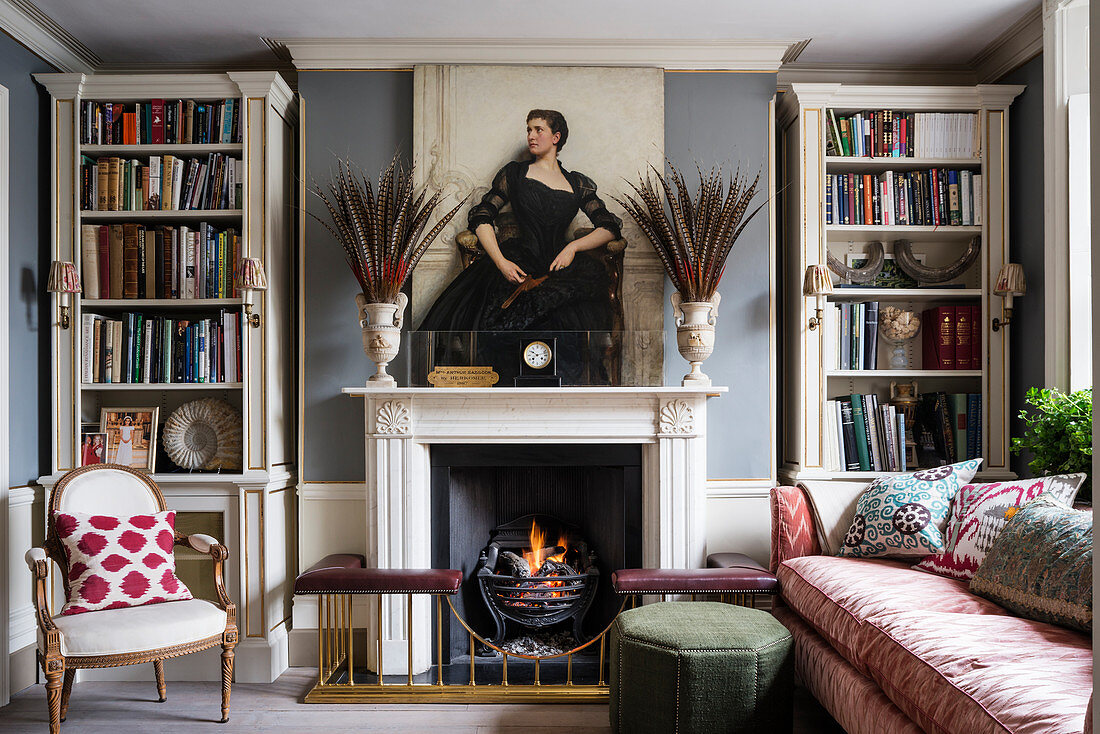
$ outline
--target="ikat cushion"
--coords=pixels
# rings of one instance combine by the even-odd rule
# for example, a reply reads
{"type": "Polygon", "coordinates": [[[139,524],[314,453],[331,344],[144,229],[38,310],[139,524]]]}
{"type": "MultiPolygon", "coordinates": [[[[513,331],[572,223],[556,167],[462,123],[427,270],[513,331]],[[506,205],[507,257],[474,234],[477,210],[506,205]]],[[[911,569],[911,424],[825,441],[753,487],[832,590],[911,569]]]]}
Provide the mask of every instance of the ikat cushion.
{"type": "Polygon", "coordinates": [[[1022,616],[1085,631],[1092,630],[1092,541],[1093,521],[1091,512],[1077,511],[1044,493],[1025,505],[1010,519],[996,539],[970,583],[970,590],[1022,616]]]}
{"type": "Polygon", "coordinates": [[[929,556],[918,563],[914,568],[958,579],[972,578],[1007,521],[1006,513],[1019,508],[1040,495],[1050,496],[1070,505],[1086,477],[1085,473],[1078,473],[1014,481],[983,484],[970,484],[961,488],[955,500],[945,535],[945,551],[941,554],[929,556]]]}
{"type": "Polygon", "coordinates": [[[926,469],[914,472],[877,478],[857,500],[856,512],[838,555],[849,557],[898,557],[921,556],[940,552],[944,549],[943,531],[949,518],[951,502],[960,489],[973,478],[982,460],[974,459],[951,465],[926,469]]]}
{"type": "Polygon", "coordinates": [[[161,602],[192,599],[190,592],[175,574],[174,543],[174,511],[121,517],[82,514],[73,512],[55,513],[53,520],[55,529],[68,560],[67,601],[60,613],[61,616],[99,610],[132,607],[161,602]]]}

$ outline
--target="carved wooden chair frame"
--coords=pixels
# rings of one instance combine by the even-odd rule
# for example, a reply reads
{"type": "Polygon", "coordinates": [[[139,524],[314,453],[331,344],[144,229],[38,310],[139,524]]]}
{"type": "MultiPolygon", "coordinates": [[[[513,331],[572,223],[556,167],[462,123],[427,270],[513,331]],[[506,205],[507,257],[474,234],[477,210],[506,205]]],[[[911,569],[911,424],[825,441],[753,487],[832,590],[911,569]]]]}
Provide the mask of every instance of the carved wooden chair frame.
{"type": "MultiPolygon", "coordinates": [[[[585,251],[581,254],[594,259],[602,264],[608,276],[608,299],[612,312],[612,333],[622,333],[625,326],[625,319],[622,301],[622,287],[625,251],[628,244],[624,238],[618,238],[600,247],[585,251]]],[[[485,254],[475,234],[469,230],[462,230],[455,235],[463,270],[485,254]]],[[[495,225],[499,239],[504,240],[518,235],[518,225],[512,211],[505,211],[498,216],[495,225]]],[[[620,381],[622,357],[622,344],[618,344],[610,358],[609,370],[612,377],[612,384],[618,385],[620,381]]],[[[572,232],[572,239],[583,237],[594,230],[590,227],[579,227],[572,232]]]]}
{"type": "Polygon", "coordinates": [[[233,673],[234,649],[238,641],[235,606],[229,599],[224,582],[224,563],[229,555],[225,546],[204,535],[185,536],[177,531],[174,545],[185,546],[212,558],[214,582],[218,598],[217,606],[226,612],[226,627],[222,633],[183,644],[127,653],[87,656],[64,656],[61,651],[61,634],[54,622],[48,606],[48,573],[50,560],[57,564],[65,579],[68,575],[68,562],[54,525],[53,518],[66,487],[76,478],[88,472],[103,469],[111,469],[130,473],[147,486],[157,503],[159,512],[167,510],[162,492],[148,475],[126,466],[111,464],[102,464],[78,468],[65,475],[52,489],[47,522],[47,538],[42,548],[32,549],[27,555],[27,561],[34,576],[34,603],[36,618],[42,637],[36,654],[45,674],[50,721],[50,734],[59,734],[60,722],[65,720],[75,671],[82,668],[105,668],[153,662],[160,703],[166,700],[163,660],[201,651],[218,645],[222,646],[222,686],[221,723],[227,723],[233,673]]]}

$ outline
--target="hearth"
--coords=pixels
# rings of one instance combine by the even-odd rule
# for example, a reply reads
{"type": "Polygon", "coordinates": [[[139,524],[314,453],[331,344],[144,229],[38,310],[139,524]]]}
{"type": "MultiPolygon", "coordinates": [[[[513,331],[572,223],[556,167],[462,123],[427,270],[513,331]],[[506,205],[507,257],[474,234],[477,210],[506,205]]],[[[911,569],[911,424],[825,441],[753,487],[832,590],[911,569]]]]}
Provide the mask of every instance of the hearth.
{"type": "Polygon", "coordinates": [[[495,646],[505,643],[508,622],[516,623],[523,631],[541,630],[562,623],[571,623],[575,644],[583,643],[582,623],[595,597],[600,575],[595,553],[581,537],[577,528],[545,515],[527,515],[498,526],[492,530],[488,544],[481,552],[476,573],[481,595],[495,623],[495,634],[489,639],[495,646]]]}

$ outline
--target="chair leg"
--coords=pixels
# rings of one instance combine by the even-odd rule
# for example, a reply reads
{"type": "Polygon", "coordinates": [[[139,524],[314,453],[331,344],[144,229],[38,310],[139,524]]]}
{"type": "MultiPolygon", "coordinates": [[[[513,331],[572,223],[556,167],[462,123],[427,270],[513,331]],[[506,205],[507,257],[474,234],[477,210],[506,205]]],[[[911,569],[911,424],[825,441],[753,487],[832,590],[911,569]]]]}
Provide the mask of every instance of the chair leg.
{"type": "Polygon", "coordinates": [[[46,671],[46,690],[49,713],[49,728],[50,734],[60,734],[61,704],[64,670],[58,670],[52,672],[46,671]]]}
{"type": "Polygon", "coordinates": [[[65,669],[60,706],[60,721],[64,722],[67,717],[67,711],[74,678],[76,669],[65,669]]]}
{"type": "Polygon", "coordinates": [[[221,711],[222,717],[220,723],[227,723],[229,719],[229,710],[232,680],[233,676],[234,654],[233,645],[223,645],[222,662],[222,698],[221,711]]]}
{"type": "Polygon", "coordinates": [[[154,660],[154,667],[156,678],[157,688],[159,696],[159,702],[164,703],[166,700],[166,687],[164,677],[164,673],[163,660],[154,660]]]}

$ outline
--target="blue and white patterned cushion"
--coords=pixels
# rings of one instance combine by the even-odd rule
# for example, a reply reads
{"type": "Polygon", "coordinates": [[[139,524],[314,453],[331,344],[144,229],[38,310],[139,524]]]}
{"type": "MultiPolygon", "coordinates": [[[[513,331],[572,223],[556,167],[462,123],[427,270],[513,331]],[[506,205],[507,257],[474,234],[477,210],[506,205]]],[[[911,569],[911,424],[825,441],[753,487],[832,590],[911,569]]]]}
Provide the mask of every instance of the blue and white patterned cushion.
{"type": "Polygon", "coordinates": [[[960,489],[974,477],[981,463],[981,458],[900,475],[886,476],[876,479],[857,501],[856,513],[838,555],[847,557],[920,556],[942,552],[944,548],[944,530],[950,516],[951,502],[960,489]]]}

